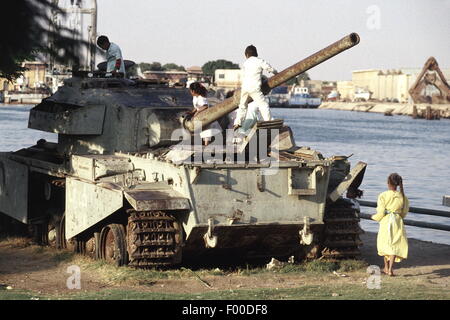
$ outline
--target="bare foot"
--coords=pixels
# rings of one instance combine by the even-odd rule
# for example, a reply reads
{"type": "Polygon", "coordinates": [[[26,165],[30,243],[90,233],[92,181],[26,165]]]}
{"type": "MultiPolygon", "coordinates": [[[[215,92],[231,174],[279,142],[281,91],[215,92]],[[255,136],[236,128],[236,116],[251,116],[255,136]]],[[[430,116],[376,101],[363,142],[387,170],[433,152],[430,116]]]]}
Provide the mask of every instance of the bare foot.
{"type": "Polygon", "coordinates": [[[392,277],[395,276],[393,272],[391,271],[387,274],[392,277]]]}

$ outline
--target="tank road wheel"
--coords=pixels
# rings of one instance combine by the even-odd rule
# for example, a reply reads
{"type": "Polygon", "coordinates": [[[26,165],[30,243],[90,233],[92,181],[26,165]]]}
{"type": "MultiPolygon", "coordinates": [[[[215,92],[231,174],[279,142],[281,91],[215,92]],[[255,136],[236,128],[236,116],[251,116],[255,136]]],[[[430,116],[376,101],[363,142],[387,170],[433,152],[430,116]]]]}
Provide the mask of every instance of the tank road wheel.
{"type": "Polygon", "coordinates": [[[55,224],[53,224],[49,223],[48,228],[48,235],[47,237],[49,246],[54,248],[58,248],[58,235],[60,232],[60,224],[58,220],[55,224]]]}
{"type": "Polygon", "coordinates": [[[51,247],[58,249],[60,249],[60,242],[61,230],[60,232],[61,224],[61,220],[62,218],[61,211],[59,211],[55,208],[51,208],[47,210],[48,221],[47,222],[47,234],[46,238],[47,242],[46,244],[51,247]]]}
{"type": "Polygon", "coordinates": [[[97,252],[97,242],[95,238],[95,236],[92,237],[85,241],[83,241],[82,248],[82,254],[89,256],[93,258],[96,258],[97,252]]]}
{"type": "Polygon", "coordinates": [[[129,216],[127,229],[128,237],[128,251],[130,259],[130,265],[140,268],[160,267],[171,266],[181,263],[182,257],[182,244],[183,238],[181,225],[171,213],[162,211],[136,211],[132,209],[128,210],[129,216]]]}
{"type": "Polygon", "coordinates": [[[36,244],[40,245],[44,245],[43,246],[49,245],[48,236],[48,232],[49,226],[46,220],[45,222],[35,223],[29,226],[30,234],[31,232],[33,240],[36,244]]]}
{"type": "Polygon", "coordinates": [[[357,258],[360,254],[359,246],[363,244],[359,237],[360,234],[364,233],[359,224],[359,209],[348,199],[339,198],[336,202],[327,205],[324,218],[325,223],[323,249],[321,253],[324,258],[357,258]]]}
{"type": "Polygon", "coordinates": [[[79,253],[83,255],[89,256],[93,258],[97,258],[97,243],[95,237],[96,236],[93,236],[89,238],[81,238],[77,237],[76,242],[75,240],[76,245],[75,249],[77,253],[79,253]]]}
{"type": "Polygon", "coordinates": [[[58,231],[56,235],[56,244],[58,249],[66,249],[73,252],[80,252],[79,248],[79,244],[77,240],[73,238],[69,239],[70,240],[66,239],[65,232],[65,216],[64,214],[60,222],[60,225],[57,231],[58,231]]]}
{"type": "Polygon", "coordinates": [[[110,224],[104,227],[100,233],[99,242],[99,254],[100,258],[105,260],[118,266],[122,266],[127,264],[128,260],[125,229],[123,225],[117,224],[110,224]]]}

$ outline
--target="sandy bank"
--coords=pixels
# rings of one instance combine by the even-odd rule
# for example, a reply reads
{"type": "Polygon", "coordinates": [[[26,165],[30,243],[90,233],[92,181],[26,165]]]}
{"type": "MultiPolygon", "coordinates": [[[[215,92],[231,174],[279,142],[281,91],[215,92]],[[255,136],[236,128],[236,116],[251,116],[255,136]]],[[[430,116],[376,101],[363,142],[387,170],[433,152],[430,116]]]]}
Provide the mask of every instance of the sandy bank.
{"type": "MultiPolygon", "coordinates": [[[[394,268],[397,268],[400,275],[411,274],[426,274],[430,275],[434,273],[441,275],[440,280],[447,285],[450,284],[450,246],[447,245],[413,239],[408,239],[409,252],[408,253],[408,259],[404,260],[400,263],[396,264],[394,268]]],[[[367,263],[381,266],[383,263],[383,258],[377,255],[376,242],[377,233],[367,232],[360,237],[364,244],[361,248],[362,257],[367,263]]]]}

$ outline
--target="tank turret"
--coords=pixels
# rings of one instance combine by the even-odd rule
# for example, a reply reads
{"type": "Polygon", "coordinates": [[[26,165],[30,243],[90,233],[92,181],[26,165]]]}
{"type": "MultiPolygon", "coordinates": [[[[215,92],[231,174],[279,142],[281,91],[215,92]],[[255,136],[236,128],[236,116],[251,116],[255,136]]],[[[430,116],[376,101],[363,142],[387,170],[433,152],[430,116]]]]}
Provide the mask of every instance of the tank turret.
{"type": "Polygon", "coordinates": [[[173,130],[180,127],[179,117],[192,107],[192,98],[188,90],[184,88],[172,88],[164,84],[150,83],[143,81],[133,81],[121,78],[104,78],[90,77],[88,73],[81,73],[77,76],[66,80],[64,85],[52,96],[44,100],[30,111],[29,128],[50,132],[58,133],[58,152],[65,155],[76,154],[111,154],[117,151],[134,152],[145,150],[154,147],[166,146],[178,142],[170,140],[173,130]]]}

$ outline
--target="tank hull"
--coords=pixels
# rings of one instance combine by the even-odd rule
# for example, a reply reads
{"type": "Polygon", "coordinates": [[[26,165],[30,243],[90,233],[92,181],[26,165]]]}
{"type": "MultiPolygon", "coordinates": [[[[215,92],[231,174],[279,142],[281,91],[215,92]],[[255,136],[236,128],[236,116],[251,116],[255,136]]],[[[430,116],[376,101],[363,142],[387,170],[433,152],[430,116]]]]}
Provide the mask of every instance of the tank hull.
{"type": "MultiPolygon", "coordinates": [[[[330,194],[330,173],[335,164],[329,159],[306,161],[300,158],[279,162],[276,167],[261,163],[249,164],[174,164],[171,160],[145,153],[135,155],[119,153],[112,155],[72,155],[69,163],[58,164],[42,161],[36,166],[37,161],[23,150],[19,153],[4,153],[0,155],[0,161],[7,170],[2,186],[14,184],[18,190],[34,190],[34,194],[42,194],[40,198],[34,198],[39,205],[31,203],[29,207],[22,208],[18,205],[11,211],[4,203],[20,204],[29,194],[5,192],[0,197],[3,212],[24,223],[48,223],[52,218],[47,213],[57,214],[52,219],[61,220],[63,216],[64,240],[81,241],[96,237],[110,220],[129,225],[130,209],[134,212],[166,212],[171,214],[179,225],[180,242],[185,260],[223,255],[234,250],[235,254],[243,258],[284,257],[295,254],[314,243],[321,244],[325,222],[327,199],[330,194]],[[28,179],[18,179],[25,171],[30,173],[28,179]],[[308,234],[315,239],[305,243],[308,234]]],[[[139,262],[138,267],[160,265],[149,258],[139,262]]],[[[133,231],[127,229],[129,237],[133,231]]],[[[131,257],[131,251],[128,247],[127,252],[131,257]]],[[[169,265],[176,264],[170,260],[169,265]]]]}
{"type": "MultiPolygon", "coordinates": [[[[359,163],[351,169],[347,157],[324,158],[320,153],[307,147],[296,147],[292,130],[279,119],[257,122],[243,136],[233,131],[215,135],[207,145],[195,124],[209,125],[237,107],[239,94],[191,117],[192,97],[187,88],[170,88],[165,84],[106,77],[100,72],[78,72],[53,95],[30,110],[29,128],[58,133],[58,142],[53,144],[40,139],[35,146],[13,152],[0,154],[0,212],[29,226],[38,242],[89,254],[115,264],[146,268],[178,265],[185,260],[229,255],[245,257],[304,256],[353,257],[357,255],[359,227],[358,209],[353,202],[341,199],[345,191],[357,196],[365,168],[365,163],[359,163]]],[[[351,34],[332,45],[291,66],[268,80],[261,90],[273,88],[358,43],[359,35],[351,34]]]]}

